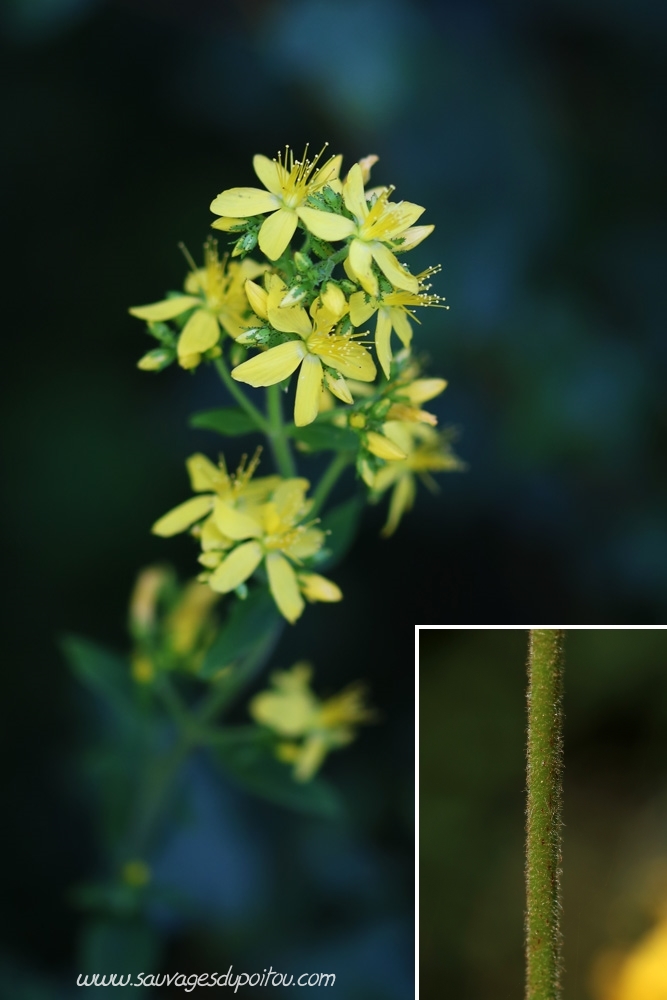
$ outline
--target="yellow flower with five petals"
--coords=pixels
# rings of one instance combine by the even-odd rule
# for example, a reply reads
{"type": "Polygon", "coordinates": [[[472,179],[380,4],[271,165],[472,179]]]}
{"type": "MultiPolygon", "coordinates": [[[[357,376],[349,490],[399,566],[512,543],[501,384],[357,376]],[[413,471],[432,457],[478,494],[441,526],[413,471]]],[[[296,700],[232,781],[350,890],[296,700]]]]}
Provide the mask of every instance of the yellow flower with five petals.
{"type": "Polygon", "coordinates": [[[344,264],[347,274],[357,281],[367,293],[376,297],[379,291],[377,278],[372,267],[373,261],[395,288],[415,293],[419,292],[419,280],[400,264],[393,251],[397,249],[409,249],[431,232],[434,226],[413,227],[413,223],[422,215],[424,207],[408,202],[393,203],[388,200],[392,189],[384,189],[368,206],[362,168],[357,162],[350,170],[342,187],[343,203],[354,219],[308,207],[301,209],[300,217],[308,229],[318,238],[333,241],[351,238],[349,252],[344,264]],[[422,230],[415,236],[414,229],[422,230]]]}
{"type": "Polygon", "coordinates": [[[269,213],[259,231],[258,240],[261,251],[271,260],[277,260],[286,249],[302,217],[307,198],[320,190],[330,182],[338,179],[342,159],[341,155],[331,157],[321,168],[315,169],[324,149],[310,162],[305,153],[302,161],[295,161],[292,151],[288,149],[274,161],[257,154],[253,159],[254,170],[266,190],[248,187],[226,189],[213,200],[210,207],[212,212],[224,218],[212,223],[213,228],[229,231],[229,219],[242,221],[254,216],[269,213]]]}
{"type": "Polygon", "coordinates": [[[310,309],[312,323],[305,310],[298,307],[279,308],[279,296],[283,296],[287,288],[277,276],[270,276],[269,291],[265,292],[257,285],[248,282],[247,293],[255,311],[266,316],[272,324],[283,323],[276,328],[299,334],[300,340],[291,340],[269,349],[243,363],[232,370],[232,378],[255,387],[277,384],[290,376],[301,366],[296,391],[294,418],[296,426],[305,426],[316,418],[319,408],[323,383],[342,401],[352,403],[352,397],[345,382],[345,376],[364,382],[372,382],[376,375],[376,367],[368,350],[357,342],[353,333],[340,334],[334,330],[349,308],[344,298],[325,293],[325,300],[315,299],[310,309]],[[337,376],[324,371],[323,364],[336,371],[337,376]],[[282,314],[291,318],[286,321],[282,314]],[[275,305],[271,308],[272,296],[275,305]]]}

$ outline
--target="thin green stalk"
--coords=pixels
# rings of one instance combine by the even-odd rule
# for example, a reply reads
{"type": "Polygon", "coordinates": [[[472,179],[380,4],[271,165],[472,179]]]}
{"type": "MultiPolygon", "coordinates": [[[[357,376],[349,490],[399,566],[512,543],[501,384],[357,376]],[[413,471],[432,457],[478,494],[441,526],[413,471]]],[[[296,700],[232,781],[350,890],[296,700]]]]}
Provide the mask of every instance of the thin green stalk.
{"type": "Polygon", "coordinates": [[[164,757],[151,759],[147,768],[137,800],[137,810],[123,852],[123,859],[143,858],[149,851],[162,811],[169,799],[173,783],[192,747],[191,741],[181,736],[171,749],[164,757]]]}
{"type": "Polygon", "coordinates": [[[296,476],[296,467],[287,436],[283,420],[280,394],[281,392],[280,386],[278,384],[267,387],[267,405],[268,423],[266,432],[269,438],[276,464],[280,473],[283,477],[290,478],[296,476]]]}
{"type": "Polygon", "coordinates": [[[333,458],[321,478],[313,495],[313,505],[309,513],[310,517],[317,516],[324,505],[328,497],[343,471],[350,465],[353,460],[349,452],[339,452],[333,458]]]}
{"type": "Polygon", "coordinates": [[[533,629],[530,633],[528,670],[527,827],[526,856],[526,1000],[558,1000],[561,996],[561,946],[560,918],[561,908],[560,885],[562,806],[562,762],[563,630],[533,629]]]}
{"type": "Polygon", "coordinates": [[[249,400],[237,382],[232,378],[228,367],[222,356],[214,359],[214,364],[223,383],[230,393],[253,421],[257,429],[270,436],[271,429],[268,421],[258,408],[249,400]]]}

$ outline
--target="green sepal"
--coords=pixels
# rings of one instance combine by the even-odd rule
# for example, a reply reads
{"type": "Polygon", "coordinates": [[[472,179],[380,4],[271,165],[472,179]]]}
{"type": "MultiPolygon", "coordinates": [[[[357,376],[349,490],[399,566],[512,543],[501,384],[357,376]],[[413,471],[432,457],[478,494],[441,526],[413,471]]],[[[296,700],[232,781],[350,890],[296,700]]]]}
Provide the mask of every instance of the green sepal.
{"type": "Polygon", "coordinates": [[[251,417],[239,408],[220,408],[200,412],[190,416],[189,425],[194,428],[216,431],[224,436],[239,436],[258,430],[251,417]]]}
{"type": "Polygon", "coordinates": [[[212,747],[214,757],[229,776],[246,790],[259,797],[278,805],[304,813],[330,819],[342,814],[342,802],[334,788],[320,778],[305,782],[295,781],[290,766],[279,761],[274,754],[274,741],[270,735],[257,727],[240,727],[237,731],[232,730],[222,731],[221,740],[212,747]]]}
{"type": "MultiPolygon", "coordinates": [[[[263,587],[258,587],[250,592],[245,600],[234,602],[227,618],[221,627],[215,640],[207,652],[198,674],[201,679],[211,679],[226,668],[244,658],[251,657],[260,647],[271,639],[283,620],[268,590],[263,587]]],[[[217,683],[236,687],[238,683],[235,672],[230,672],[228,681],[224,674],[217,683]]]]}
{"type": "Polygon", "coordinates": [[[329,423],[317,422],[301,427],[293,427],[289,429],[292,437],[305,446],[308,451],[314,452],[327,450],[336,451],[358,451],[358,438],[356,434],[347,428],[341,428],[329,423]]]}

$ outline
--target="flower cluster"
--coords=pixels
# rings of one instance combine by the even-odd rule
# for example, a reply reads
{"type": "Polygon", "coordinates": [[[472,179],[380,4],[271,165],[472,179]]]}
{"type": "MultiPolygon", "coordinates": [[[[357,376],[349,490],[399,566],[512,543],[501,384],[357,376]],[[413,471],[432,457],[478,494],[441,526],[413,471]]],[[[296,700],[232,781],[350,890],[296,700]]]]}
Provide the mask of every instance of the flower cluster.
{"type": "MultiPolygon", "coordinates": [[[[231,237],[230,251],[221,257],[214,239],[205,244],[203,269],[191,260],[183,292],[172,292],[162,301],[131,309],[160,343],[140,360],[139,368],[160,371],[175,360],[187,370],[212,361],[259,430],[262,417],[251,402],[243,403],[244,386],[289,389],[292,382],[296,445],[307,450],[307,439],[298,433],[314,424],[347,429],[345,445],[372,502],[391,490],[389,513],[383,534],[391,534],[414,501],[417,475],[433,486],[430,473],[462,468],[452,451],[450,438],[435,431],[436,417],[421,407],[445,389],[444,379],[423,378],[411,351],[417,308],[446,308],[428,283],[439,267],[413,274],[405,256],[433,232],[433,225],[418,224],[425,208],[412,202],[394,200],[394,187],[370,187],[370,173],[378,157],[366,156],[341,177],[342,156],[296,158],[288,148],[273,160],[258,154],[252,162],[261,186],[226,189],[212,200],[213,228],[231,237]],[[265,258],[261,263],[247,256],[257,248],[265,258]],[[393,333],[401,346],[396,354],[393,333]]],[[[313,557],[322,543],[322,532],[302,522],[307,513],[306,481],[282,471],[283,484],[268,477],[241,491],[237,482],[234,505],[206,491],[160,520],[153,530],[166,535],[193,527],[200,535],[209,585],[220,593],[236,589],[259,567],[263,567],[282,612],[291,621],[300,615],[304,596],[316,599],[335,592],[314,584],[299,562],[313,557]],[[266,511],[275,511],[274,524],[266,511]],[[282,512],[285,496],[289,513],[282,512]]]]}
{"type": "Polygon", "coordinates": [[[271,676],[273,688],[259,693],[250,702],[249,709],[254,720],[277,736],[276,753],[280,759],[293,765],[296,781],[309,781],[320,767],[329,752],[347,745],[355,738],[355,726],[374,720],[374,713],[364,705],[362,686],[354,685],[324,701],[320,700],[309,687],[313,669],[306,663],[297,663],[289,671],[277,672],[271,676]]]}
{"type": "Polygon", "coordinates": [[[205,569],[198,578],[219,595],[238,591],[258,569],[264,568],[270,591],[281,614],[292,624],[300,617],[305,607],[304,597],[310,601],[336,602],[343,598],[339,588],[332,582],[307,568],[321,550],[325,540],[325,533],[306,520],[312,503],[305,498],[310,483],[306,479],[271,476],[252,479],[258,460],[258,453],[247,466],[244,459],[234,476],[228,474],[223,459],[217,467],[203,455],[195,454],[188,459],[187,464],[192,489],[197,495],[168,512],[153,525],[152,532],[167,538],[188,529],[200,541],[202,550],[199,560],[205,569]]]}

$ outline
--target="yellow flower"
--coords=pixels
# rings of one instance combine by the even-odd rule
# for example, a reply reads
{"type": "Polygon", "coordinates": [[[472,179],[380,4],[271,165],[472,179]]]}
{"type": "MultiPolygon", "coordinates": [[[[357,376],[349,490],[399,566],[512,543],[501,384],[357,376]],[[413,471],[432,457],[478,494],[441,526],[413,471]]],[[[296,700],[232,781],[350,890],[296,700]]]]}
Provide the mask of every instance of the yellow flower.
{"type": "Polygon", "coordinates": [[[179,600],[167,618],[165,626],[171,650],[179,656],[186,656],[194,651],[204,631],[211,621],[211,611],[220,597],[207,586],[196,580],[192,580],[184,588],[179,600]]]}
{"type": "Polygon", "coordinates": [[[254,512],[253,521],[244,537],[238,532],[235,540],[248,539],[225,552],[224,546],[211,548],[200,557],[200,562],[212,571],[206,578],[210,588],[219,593],[227,593],[234,590],[248,579],[260,565],[264,563],[271,593],[282,615],[292,624],[299,618],[305,607],[304,596],[311,601],[335,602],[342,599],[342,593],[337,586],[325,578],[299,569],[302,562],[314,556],[321,548],[325,539],[325,533],[303,522],[312,504],[304,498],[310,483],[304,479],[285,479],[274,489],[269,500],[254,512]]]}
{"type": "Polygon", "coordinates": [[[663,919],[639,941],[632,951],[625,955],[612,953],[606,953],[598,958],[594,972],[594,985],[597,1000],[665,1000],[667,996],[667,919],[663,919]]]}
{"type": "Polygon", "coordinates": [[[158,520],[151,529],[153,533],[163,537],[169,537],[184,531],[206,518],[200,530],[203,548],[231,547],[234,541],[260,532],[257,510],[280,482],[280,476],[263,477],[251,481],[259,460],[259,451],[246,468],[244,459],[235,475],[229,476],[223,459],[218,467],[205,456],[198,453],[190,457],[186,463],[193,491],[202,495],[194,497],[177,506],[158,520]]]}
{"type": "Polygon", "coordinates": [[[420,322],[409,307],[422,306],[436,306],[440,304],[440,296],[428,294],[421,283],[422,278],[432,273],[434,269],[430,269],[417,277],[420,282],[418,293],[401,289],[393,291],[380,297],[370,296],[364,291],[353,293],[350,298],[350,319],[355,328],[365,323],[377,311],[375,342],[378,359],[386,377],[389,378],[391,361],[393,356],[390,341],[392,328],[396,332],[404,347],[409,348],[412,337],[412,329],[409,319],[420,322]]]}
{"type": "MultiPolygon", "coordinates": [[[[370,472],[363,478],[375,492],[381,494],[393,487],[387,520],[382,531],[384,537],[390,536],[397,528],[403,514],[412,507],[416,493],[416,474],[426,479],[431,472],[460,470],[464,466],[451,450],[449,444],[431,427],[426,424],[391,420],[383,424],[383,434],[404,453],[405,458],[392,461],[374,473],[370,472]]],[[[432,380],[418,380],[428,382],[432,380]]]]}
{"type": "Polygon", "coordinates": [[[323,762],[328,753],[351,742],[355,736],[355,726],[371,721],[375,714],[364,705],[363,688],[359,685],[353,685],[326,701],[320,701],[309,686],[313,670],[307,663],[298,663],[288,671],[273,673],[270,678],[274,688],[258,693],[249,704],[249,710],[254,720],[289,741],[278,743],[278,754],[281,759],[294,764],[294,777],[299,781],[306,781],[312,778],[323,762]]]}
{"type": "Polygon", "coordinates": [[[389,203],[390,189],[383,190],[369,208],[366,197],[362,167],[357,163],[351,168],[343,185],[343,202],[353,219],[311,208],[302,209],[300,217],[310,231],[317,237],[332,241],[352,237],[344,266],[349,276],[360,283],[366,293],[378,297],[378,282],[372,268],[373,260],[394,287],[417,294],[419,290],[418,278],[410,274],[399,262],[392,251],[410,249],[433,230],[434,226],[414,227],[423,231],[416,234],[411,227],[424,211],[423,207],[407,202],[389,203]]]}
{"type": "MultiPolygon", "coordinates": [[[[180,333],[177,349],[179,364],[187,369],[196,367],[200,363],[202,354],[218,344],[221,328],[233,338],[239,336],[247,326],[246,318],[249,314],[249,308],[243,285],[247,279],[256,277],[265,270],[265,266],[249,259],[240,262],[227,262],[226,258],[219,260],[215,240],[205,244],[205,267],[190,271],[184,285],[187,294],[170,298],[145,306],[133,307],[128,311],[134,316],[152,323],[172,319],[188,311],[194,310],[180,333]]],[[[142,358],[141,366],[147,368],[147,362],[142,358]]]]}
{"type": "Polygon", "coordinates": [[[324,149],[311,162],[306,158],[307,148],[302,161],[295,161],[291,150],[286,149],[284,156],[279,155],[276,161],[261,155],[253,157],[253,166],[256,174],[266,189],[250,188],[234,188],[225,190],[214,199],[210,207],[213,213],[224,218],[212,223],[213,228],[229,231],[229,219],[243,220],[261,214],[270,213],[260,227],[258,239],[260,249],[271,260],[277,260],[286,249],[297,227],[298,221],[302,216],[307,198],[338,177],[342,160],[342,156],[332,156],[320,169],[315,169],[324,149]]]}
{"type": "MultiPolygon", "coordinates": [[[[269,279],[269,288],[265,301],[260,299],[261,288],[255,284],[254,290],[248,290],[248,296],[256,311],[265,313],[272,324],[281,323],[276,329],[297,333],[301,339],[289,341],[272,348],[244,362],[232,371],[232,377],[255,387],[277,384],[290,376],[301,366],[296,391],[294,417],[296,426],[308,425],[317,417],[323,384],[342,401],[352,403],[352,398],[344,377],[369,382],[375,378],[376,368],[369,352],[360,344],[355,342],[355,335],[332,332],[347,310],[347,303],[342,295],[338,310],[332,313],[320,299],[315,300],[310,309],[312,324],[305,310],[299,307],[279,308],[279,297],[286,287],[275,275],[269,279]],[[324,370],[323,363],[338,372],[337,378],[324,370]],[[272,295],[276,304],[271,310],[272,295]]],[[[330,295],[328,302],[338,301],[335,296],[330,295]]]]}

